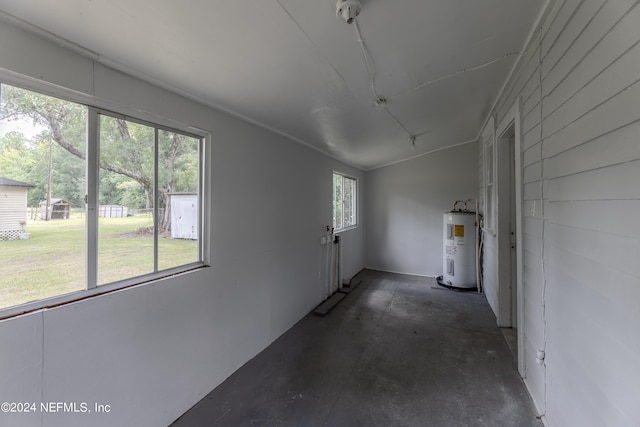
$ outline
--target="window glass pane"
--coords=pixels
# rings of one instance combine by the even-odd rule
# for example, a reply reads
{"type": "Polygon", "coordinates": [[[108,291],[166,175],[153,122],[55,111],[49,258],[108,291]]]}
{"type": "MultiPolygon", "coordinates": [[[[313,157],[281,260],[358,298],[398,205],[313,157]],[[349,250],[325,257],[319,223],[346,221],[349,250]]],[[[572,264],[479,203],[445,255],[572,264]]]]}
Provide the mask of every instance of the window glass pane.
{"type": "Polygon", "coordinates": [[[333,177],[333,211],[334,229],[339,230],[356,225],[356,180],[334,172],[333,177]]]}
{"type": "Polygon", "coordinates": [[[351,180],[351,184],[352,188],[351,193],[351,225],[356,225],[357,223],[357,195],[356,180],[351,180]]]}
{"type": "Polygon", "coordinates": [[[353,225],[352,214],[353,214],[352,209],[352,201],[353,181],[352,179],[344,178],[344,191],[343,195],[344,199],[343,201],[344,207],[344,222],[343,226],[345,227],[353,225]]]}
{"type": "Polygon", "coordinates": [[[334,228],[339,229],[343,227],[343,218],[342,214],[343,209],[342,198],[342,188],[343,180],[341,175],[335,174],[334,175],[334,228]]]}
{"type": "Polygon", "coordinates": [[[85,175],[85,160],[87,109],[80,105],[3,84],[0,88],[0,309],[85,289],[85,217],[84,213],[85,175]]]}
{"type": "Polygon", "coordinates": [[[495,146],[493,142],[489,142],[486,147],[485,161],[486,167],[486,190],[484,211],[485,213],[485,224],[487,228],[492,230],[494,226],[494,201],[495,197],[494,192],[494,164],[493,160],[494,156],[494,150],[495,146]]]}
{"type": "Polygon", "coordinates": [[[487,147],[486,158],[486,163],[487,183],[488,185],[493,184],[494,176],[493,162],[494,152],[493,147],[494,149],[494,145],[493,143],[489,143],[487,147]]]}
{"type": "Polygon", "coordinates": [[[487,206],[485,208],[485,221],[487,228],[493,230],[494,224],[494,185],[488,185],[486,191],[487,191],[486,196],[486,202],[487,206]]]}
{"type": "Polygon", "coordinates": [[[333,174],[332,191],[333,191],[332,202],[333,222],[333,228],[335,229],[337,226],[337,221],[336,212],[337,214],[336,203],[335,190],[338,177],[336,174],[333,174]]]}
{"type": "Polygon", "coordinates": [[[99,142],[100,149],[98,247],[98,281],[99,285],[154,272],[154,222],[153,218],[154,158],[155,128],[108,116],[101,115],[99,142]]]}
{"type": "Polygon", "coordinates": [[[158,170],[158,202],[159,206],[158,215],[159,232],[158,247],[158,269],[161,270],[198,261],[198,158],[198,149],[199,139],[160,129],[159,133],[158,170]]]}

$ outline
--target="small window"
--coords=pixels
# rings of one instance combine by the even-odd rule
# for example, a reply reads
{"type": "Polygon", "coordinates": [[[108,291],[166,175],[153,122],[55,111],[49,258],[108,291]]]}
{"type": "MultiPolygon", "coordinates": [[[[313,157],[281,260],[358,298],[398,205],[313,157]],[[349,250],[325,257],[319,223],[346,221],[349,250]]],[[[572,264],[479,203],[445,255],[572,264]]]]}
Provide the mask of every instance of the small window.
{"type": "Polygon", "coordinates": [[[333,175],[333,224],[335,231],[357,226],[357,212],[356,208],[357,202],[357,189],[356,180],[335,172],[333,175]]]}

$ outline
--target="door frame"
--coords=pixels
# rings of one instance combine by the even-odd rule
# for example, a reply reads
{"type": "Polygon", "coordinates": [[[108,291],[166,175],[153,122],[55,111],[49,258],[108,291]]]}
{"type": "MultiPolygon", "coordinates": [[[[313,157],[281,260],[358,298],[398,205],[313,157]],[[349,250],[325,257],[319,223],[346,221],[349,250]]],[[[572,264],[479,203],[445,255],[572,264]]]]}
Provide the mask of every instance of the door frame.
{"type": "MultiPolygon", "coordinates": [[[[496,222],[497,243],[498,303],[498,326],[517,327],[518,367],[519,374],[524,378],[525,374],[525,361],[523,348],[524,340],[523,328],[524,324],[523,272],[522,235],[522,151],[521,99],[517,98],[496,129],[496,152],[500,153],[505,138],[513,126],[514,133],[514,174],[515,196],[516,222],[515,226],[516,240],[516,297],[517,319],[512,319],[510,259],[509,235],[500,237],[501,222],[510,221],[509,206],[501,202],[500,197],[497,197],[496,222]],[[509,267],[505,268],[505,262],[509,267]],[[506,240],[506,251],[504,246],[506,240]]],[[[505,176],[505,167],[507,175],[509,179],[509,164],[505,164],[504,156],[496,155],[497,177],[496,176],[498,194],[501,194],[500,185],[505,176]]]]}

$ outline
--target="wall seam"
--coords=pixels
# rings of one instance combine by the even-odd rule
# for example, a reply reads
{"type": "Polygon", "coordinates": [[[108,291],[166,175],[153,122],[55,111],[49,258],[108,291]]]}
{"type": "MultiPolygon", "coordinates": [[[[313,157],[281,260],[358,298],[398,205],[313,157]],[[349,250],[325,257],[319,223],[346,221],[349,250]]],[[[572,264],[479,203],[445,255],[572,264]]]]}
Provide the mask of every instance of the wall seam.
{"type": "MultiPolygon", "coordinates": [[[[40,364],[41,362],[40,371],[40,403],[44,402],[44,380],[45,372],[44,374],[45,358],[45,324],[44,311],[46,310],[41,310],[40,313],[42,329],[41,334],[41,357],[40,364]]],[[[40,423],[41,427],[44,426],[44,412],[39,410],[40,416],[40,423]]]]}
{"type": "MultiPolygon", "coordinates": [[[[540,30],[538,56],[539,61],[538,68],[540,102],[539,112],[540,110],[540,172],[540,190],[541,208],[540,210],[542,223],[541,228],[541,254],[542,286],[542,317],[543,323],[542,348],[541,350],[546,357],[547,333],[546,296],[546,291],[547,283],[545,267],[545,223],[544,200],[544,166],[543,151],[544,139],[543,141],[544,127],[543,109],[544,97],[542,71],[543,60],[542,49],[543,34],[541,25],[540,30]]],[[[543,382],[544,386],[543,395],[543,405],[542,412],[539,416],[540,419],[544,420],[546,425],[547,401],[547,381],[546,362],[543,357],[542,363],[543,371],[543,382]]]]}

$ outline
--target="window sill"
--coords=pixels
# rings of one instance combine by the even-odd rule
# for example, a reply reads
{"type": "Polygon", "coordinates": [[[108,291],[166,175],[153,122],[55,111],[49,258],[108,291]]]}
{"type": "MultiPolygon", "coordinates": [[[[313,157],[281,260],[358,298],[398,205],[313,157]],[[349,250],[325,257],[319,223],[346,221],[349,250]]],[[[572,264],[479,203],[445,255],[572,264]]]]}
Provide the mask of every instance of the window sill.
{"type": "Polygon", "coordinates": [[[354,226],[351,226],[343,228],[336,230],[334,230],[334,234],[339,234],[343,232],[353,230],[358,228],[358,226],[356,225],[352,225],[354,226]]]}
{"type": "Polygon", "coordinates": [[[100,285],[95,288],[83,290],[26,303],[11,307],[0,309],[0,321],[42,310],[55,308],[99,296],[130,288],[156,282],[160,280],[188,273],[208,267],[203,263],[194,263],[172,269],[159,272],[155,274],[147,275],[116,282],[100,285]]]}

